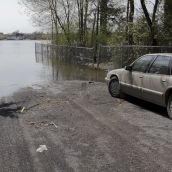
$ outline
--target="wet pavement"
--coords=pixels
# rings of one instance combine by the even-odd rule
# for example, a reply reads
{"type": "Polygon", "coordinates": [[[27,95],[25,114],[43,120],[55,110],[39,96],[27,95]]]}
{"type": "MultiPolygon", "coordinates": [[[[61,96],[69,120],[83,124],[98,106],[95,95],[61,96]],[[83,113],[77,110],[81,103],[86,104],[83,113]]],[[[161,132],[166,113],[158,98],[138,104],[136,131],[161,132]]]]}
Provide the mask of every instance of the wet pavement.
{"type": "Polygon", "coordinates": [[[1,128],[0,137],[0,172],[12,171],[16,172],[31,171],[41,172],[45,171],[74,172],[91,172],[138,171],[171,171],[172,167],[171,159],[172,155],[172,122],[168,118],[164,109],[137,99],[129,97],[126,99],[115,99],[111,98],[107,90],[106,84],[97,82],[65,81],[58,81],[47,84],[24,88],[12,96],[1,101],[0,110],[8,107],[12,110],[7,112],[5,116],[0,114],[0,124],[1,128]],[[41,145],[45,145],[47,149],[42,152],[36,152],[41,145]],[[16,116],[11,116],[11,113],[16,116]]]}

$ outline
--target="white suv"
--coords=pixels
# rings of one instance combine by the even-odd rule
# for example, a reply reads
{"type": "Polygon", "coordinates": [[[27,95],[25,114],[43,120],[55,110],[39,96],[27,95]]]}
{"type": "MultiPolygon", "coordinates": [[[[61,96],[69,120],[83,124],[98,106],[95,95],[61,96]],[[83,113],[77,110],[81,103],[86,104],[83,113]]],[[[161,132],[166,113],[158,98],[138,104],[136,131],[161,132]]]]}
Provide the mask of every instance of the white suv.
{"type": "Polygon", "coordinates": [[[172,120],[172,54],[168,53],[170,54],[148,54],[143,56],[139,58],[134,62],[130,65],[125,67],[125,68],[113,70],[109,72],[108,73],[106,78],[105,79],[108,83],[108,88],[110,93],[112,97],[119,97],[123,95],[123,93],[139,98],[143,99],[145,100],[156,104],[167,108],[168,115],[172,120]]]}

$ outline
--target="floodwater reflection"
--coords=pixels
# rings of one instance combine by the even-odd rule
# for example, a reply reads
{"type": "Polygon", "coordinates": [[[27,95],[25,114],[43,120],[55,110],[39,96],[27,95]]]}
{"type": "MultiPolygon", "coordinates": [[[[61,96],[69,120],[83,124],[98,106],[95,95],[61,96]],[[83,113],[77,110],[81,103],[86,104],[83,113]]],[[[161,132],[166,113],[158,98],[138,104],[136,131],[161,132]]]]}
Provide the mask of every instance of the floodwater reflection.
{"type": "MultiPolygon", "coordinates": [[[[53,80],[82,80],[93,81],[97,81],[104,82],[105,75],[105,71],[97,69],[76,63],[76,62],[74,59],[73,62],[70,58],[70,62],[68,61],[61,61],[58,56],[59,55],[53,54],[55,55],[51,55],[51,53],[36,53],[36,62],[41,63],[45,66],[47,66],[47,69],[49,73],[49,77],[52,77],[53,80]]],[[[71,58],[73,58],[72,56],[71,58]]]]}

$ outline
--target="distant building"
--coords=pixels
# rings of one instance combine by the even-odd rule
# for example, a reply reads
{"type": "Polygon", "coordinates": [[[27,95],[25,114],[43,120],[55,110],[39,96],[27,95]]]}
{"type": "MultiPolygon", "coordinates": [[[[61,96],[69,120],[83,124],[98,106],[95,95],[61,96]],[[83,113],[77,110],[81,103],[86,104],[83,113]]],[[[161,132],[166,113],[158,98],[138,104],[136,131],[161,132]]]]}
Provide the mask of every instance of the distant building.
{"type": "Polygon", "coordinates": [[[6,34],[4,35],[4,39],[9,40],[45,40],[50,39],[50,34],[41,32],[25,33],[14,32],[12,33],[6,34]]]}
{"type": "Polygon", "coordinates": [[[5,38],[8,40],[23,40],[24,38],[24,34],[18,33],[14,33],[10,34],[6,34],[5,38]]]}

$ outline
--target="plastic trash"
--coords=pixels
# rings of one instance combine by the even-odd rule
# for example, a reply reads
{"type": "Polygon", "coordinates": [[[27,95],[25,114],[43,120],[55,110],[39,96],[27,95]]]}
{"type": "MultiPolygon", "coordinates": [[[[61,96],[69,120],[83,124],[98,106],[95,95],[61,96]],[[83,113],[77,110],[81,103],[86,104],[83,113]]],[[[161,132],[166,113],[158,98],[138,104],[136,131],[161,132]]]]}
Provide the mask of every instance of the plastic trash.
{"type": "Polygon", "coordinates": [[[48,150],[46,146],[47,145],[40,145],[38,149],[35,151],[38,152],[42,153],[43,151],[47,151],[48,150]]]}
{"type": "Polygon", "coordinates": [[[23,107],[20,112],[23,113],[25,109],[25,107],[23,107]]]}
{"type": "Polygon", "coordinates": [[[58,126],[53,122],[52,122],[48,125],[52,125],[56,128],[58,128],[58,126]]]}

